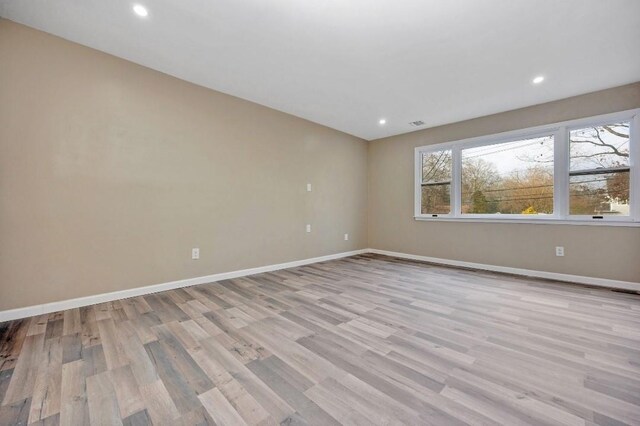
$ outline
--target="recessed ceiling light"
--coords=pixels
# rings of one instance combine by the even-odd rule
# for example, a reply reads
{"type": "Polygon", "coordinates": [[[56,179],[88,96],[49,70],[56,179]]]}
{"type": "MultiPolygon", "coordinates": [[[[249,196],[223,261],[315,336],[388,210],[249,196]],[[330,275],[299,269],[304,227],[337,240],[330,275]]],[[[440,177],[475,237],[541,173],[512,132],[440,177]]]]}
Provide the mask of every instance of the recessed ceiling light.
{"type": "Polygon", "coordinates": [[[141,17],[145,17],[148,16],[148,10],[143,6],[139,4],[137,4],[133,6],[133,10],[137,15],[141,17]]]}
{"type": "Polygon", "coordinates": [[[537,76],[531,81],[535,84],[539,84],[543,82],[545,78],[544,76],[537,76]]]}
{"type": "Polygon", "coordinates": [[[386,124],[386,119],[380,119],[379,122],[380,125],[382,125],[386,124]]]}

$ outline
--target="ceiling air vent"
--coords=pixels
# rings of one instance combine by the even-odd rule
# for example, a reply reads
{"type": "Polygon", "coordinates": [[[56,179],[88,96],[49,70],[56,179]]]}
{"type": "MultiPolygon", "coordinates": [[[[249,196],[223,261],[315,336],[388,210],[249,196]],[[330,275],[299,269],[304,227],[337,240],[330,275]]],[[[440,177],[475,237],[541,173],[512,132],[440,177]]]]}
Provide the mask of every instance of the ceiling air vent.
{"type": "Polygon", "coordinates": [[[421,120],[417,120],[409,123],[412,127],[417,127],[422,126],[426,123],[425,122],[421,120]]]}

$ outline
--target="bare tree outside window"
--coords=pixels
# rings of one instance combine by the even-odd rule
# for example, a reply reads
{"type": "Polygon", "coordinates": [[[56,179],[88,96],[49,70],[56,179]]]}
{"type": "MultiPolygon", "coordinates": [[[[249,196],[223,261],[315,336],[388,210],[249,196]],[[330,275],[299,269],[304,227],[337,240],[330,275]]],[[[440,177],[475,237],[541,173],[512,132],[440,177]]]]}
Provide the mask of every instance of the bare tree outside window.
{"type": "Polygon", "coordinates": [[[541,137],[466,149],[462,150],[462,214],[553,214],[553,163],[531,163],[530,158],[542,160],[549,153],[553,154],[554,139],[552,135],[541,137]]]}
{"type": "Polygon", "coordinates": [[[500,216],[508,220],[531,219],[524,216],[539,216],[538,221],[566,220],[596,223],[640,221],[631,193],[632,157],[631,135],[640,111],[636,110],[519,130],[499,135],[491,135],[432,146],[419,147],[416,151],[417,169],[416,218],[446,215],[453,219],[483,220],[491,216],[496,219],[500,216]]]}
{"type": "Polygon", "coordinates": [[[452,154],[450,150],[445,150],[422,155],[422,186],[421,184],[422,197],[421,210],[422,214],[447,214],[451,212],[450,199],[452,172],[452,154]]]}
{"type": "Polygon", "coordinates": [[[629,159],[629,136],[630,122],[623,122],[572,130],[570,134],[570,214],[577,215],[629,215],[630,164],[629,159]]]}
{"type": "MultiPolygon", "coordinates": [[[[621,122],[570,130],[569,135],[570,215],[629,215],[630,164],[629,159],[629,122],[621,122]]],[[[554,160],[553,150],[551,146],[547,151],[533,155],[529,152],[522,155],[520,159],[534,164],[538,167],[552,165],[554,160]]],[[[531,170],[532,178],[542,184],[546,181],[552,180],[552,176],[545,176],[531,170]]]]}

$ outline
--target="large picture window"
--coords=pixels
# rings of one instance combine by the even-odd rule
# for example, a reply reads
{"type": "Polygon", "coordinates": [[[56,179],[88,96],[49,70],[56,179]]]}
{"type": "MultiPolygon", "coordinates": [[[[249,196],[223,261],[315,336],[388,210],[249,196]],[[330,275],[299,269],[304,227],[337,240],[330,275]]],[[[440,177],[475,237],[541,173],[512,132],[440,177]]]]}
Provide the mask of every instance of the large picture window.
{"type": "Polygon", "coordinates": [[[640,171],[636,170],[640,155],[637,134],[639,110],[635,110],[490,136],[416,148],[416,218],[428,220],[529,220],[534,221],[640,225],[640,171]]]}
{"type": "Polygon", "coordinates": [[[553,165],[554,135],[540,137],[465,149],[462,150],[462,203],[461,214],[553,214],[553,165]]]}

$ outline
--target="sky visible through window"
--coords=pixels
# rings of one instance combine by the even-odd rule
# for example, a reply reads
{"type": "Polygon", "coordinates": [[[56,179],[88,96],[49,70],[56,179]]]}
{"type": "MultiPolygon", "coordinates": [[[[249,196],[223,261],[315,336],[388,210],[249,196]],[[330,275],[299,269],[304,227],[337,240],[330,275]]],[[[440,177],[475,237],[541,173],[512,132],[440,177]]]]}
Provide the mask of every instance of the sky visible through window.
{"type": "Polygon", "coordinates": [[[498,173],[502,175],[507,175],[512,172],[525,169],[536,163],[549,160],[553,160],[553,136],[536,138],[512,142],[483,146],[476,148],[472,148],[463,150],[463,159],[482,158],[492,163],[498,173]]]}

